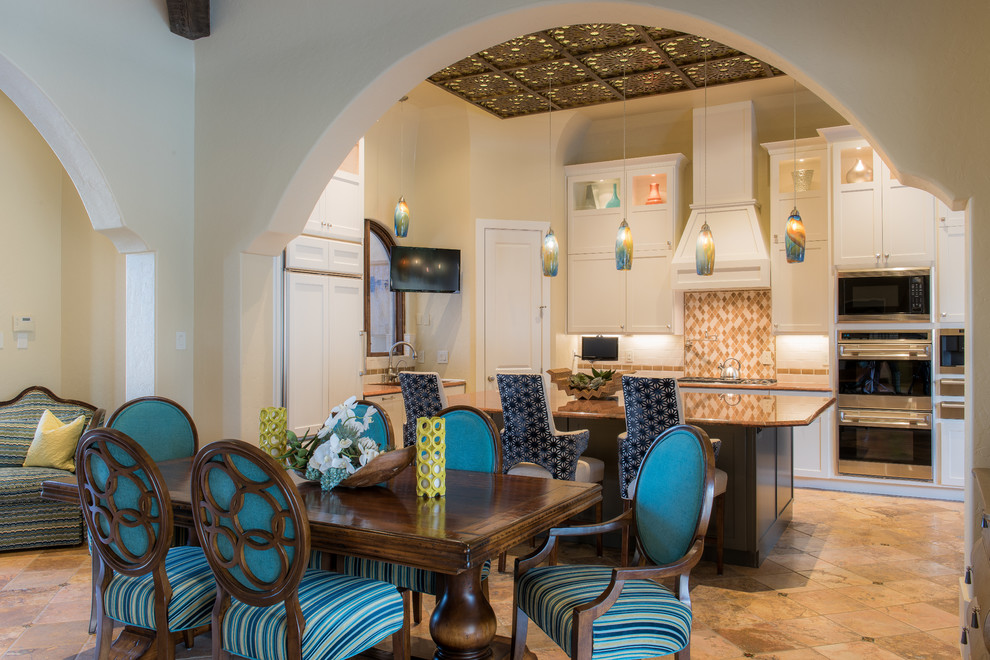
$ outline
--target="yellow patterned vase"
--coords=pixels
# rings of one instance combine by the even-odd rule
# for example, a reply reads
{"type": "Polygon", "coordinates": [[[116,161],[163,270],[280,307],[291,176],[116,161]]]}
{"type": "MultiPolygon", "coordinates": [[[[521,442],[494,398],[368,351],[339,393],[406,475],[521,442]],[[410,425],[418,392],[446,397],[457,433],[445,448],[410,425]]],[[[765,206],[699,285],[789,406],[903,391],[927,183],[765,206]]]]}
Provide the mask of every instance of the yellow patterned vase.
{"type": "Polygon", "coordinates": [[[259,442],[260,448],[270,456],[276,459],[286,452],[286,440],[287,422],[286,409],[282,407],[267,407],[260,410],[260,433],[259,442]]]}
{"type": "Polygon", "coordinates": [[[445,497],[446,487],[445,478],[446,474],[445,463],[445,419],[441,417],[418,417],[416,424],[417,437],[416,444],[417,495],[423,497],[445,497]]]}

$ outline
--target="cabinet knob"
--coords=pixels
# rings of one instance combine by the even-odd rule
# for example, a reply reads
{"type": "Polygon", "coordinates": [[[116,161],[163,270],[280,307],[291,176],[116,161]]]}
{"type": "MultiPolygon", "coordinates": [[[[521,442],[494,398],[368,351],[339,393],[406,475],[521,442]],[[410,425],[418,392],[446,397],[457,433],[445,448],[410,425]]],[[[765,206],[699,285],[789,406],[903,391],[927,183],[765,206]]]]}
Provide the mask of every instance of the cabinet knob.
{"type": "Polygon", "coordinates": [[[944,223],[946,221],[946,217],[942,216],[943,217],[939,217],[939,221],[944,223]]]}
{"type": "Polygon", "coordinates": [[[972,567],[967,565],[965,573],[964,582],[966,584],[972,584],[972,567]]]}
{"type": "Polygon", "coordinates": [[[990,526],[989,524],[988,526],[988,521],[985,514],[984,514],[982,515],[981,516],[981,528],[986,529],[990,526]]]}
{"type": "Polygon", "coordinates": [[[496,380],[495,377],[496,376],[490,375],[487,380],[490,382],[494,382],[496,380]]]}
{"type": "Polygon", "coordinates": [[[890,255],[891,254],[887,253],[884,256],[885,261],[890,259],[890,255]]]}
{"type": "Polygon", "coordinates": [[[962,631],[960,640],[960,644],[963,645],[967,645],[968,643],[968,636],[966,628],[962,628],[962,631]]]}
{"type": "Polygon", "coordinates": [[[941,317],[946,317],[947,315],[947,313],[945,312],[941,312],[941,317]]]}
{"type": "Polygon", "coordinates": [[[971,617],[971,623],[970,627],[973,629],[979,629],[979,614],[981,608],[977,607],[972,610],[971,617]]]}

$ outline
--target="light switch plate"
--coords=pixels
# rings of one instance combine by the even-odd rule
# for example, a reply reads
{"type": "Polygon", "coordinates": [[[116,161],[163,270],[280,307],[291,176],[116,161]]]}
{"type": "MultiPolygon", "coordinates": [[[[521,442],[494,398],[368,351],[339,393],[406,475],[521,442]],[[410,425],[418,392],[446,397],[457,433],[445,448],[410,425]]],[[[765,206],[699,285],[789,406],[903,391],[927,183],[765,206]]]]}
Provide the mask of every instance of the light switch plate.
{"type": "Polygon", "coordinates": [[[186,350],[186,332],[176,332],[176,350],[186,350]]]}
{"type": "Polygon", "coordinates": [[[4,346],[4,333],[2,332],[0,332],[0,348],[1,350],[4,346]]]}
{"type": "Polygon", "coordinates": [[[437,362],[440,364],[444,364],[448,363],[448,350],[439,350],[437,354],[437,362]]]}

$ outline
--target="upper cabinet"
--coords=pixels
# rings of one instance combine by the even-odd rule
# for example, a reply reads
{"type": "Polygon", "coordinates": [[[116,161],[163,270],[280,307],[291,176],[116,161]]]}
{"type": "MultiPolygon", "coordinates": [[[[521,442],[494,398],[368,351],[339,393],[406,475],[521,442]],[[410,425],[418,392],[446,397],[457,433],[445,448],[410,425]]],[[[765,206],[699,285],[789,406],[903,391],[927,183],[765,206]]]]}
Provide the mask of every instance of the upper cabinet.
{"type": "Polygon", "coordinates": [[[669,155],[566,166],[568,230],[567,237],[568,333],[674,333],[678,330],[677,295],[670,290],[669,280],[671,255],[676,244],[678,223],[684,221],[679,182],[687,159],[682,153],[669,155]],[[616,234],[624,216],[630,227],[634,244],[632,270],[616,271],[614,258],[616,234]]]}
{"type": "Polygon", "coordinates": [[[965,299],[967,282],[965,241],[964,212],[951,211],[939,201],[937,207],[937,258],[935,278],[937,283],[936,320],[941,323],[964,323],[966,319],[965,312],[965,299]]]}
{"type": "Polygon", "coordinates": [[[829,143],[833,189],[833,249],[835,267],[846,268],[924,267],[934,264],[935,197],[921,190],[903,185],[891,176],[890,171],[877,154],[850,126],[821,130],[829,143]]]}
{"type": "Polygon", "coordinates": [[[771,290],[774,333],[808,333],[821,334],[827,332],[831,308],[820,301],[829,299],[828,198],[830,177],[825,139],[812,138],[763,144],[770,157],[771,290]],[[785,223],[795,205],[799,210],[806,233],[805,260],[800,263],[787,263],[785,249],[785,223]]]}
{"type": "Polygon", "coordinates": [[[334,173],[321,196],[314,207],[313,211],[302,232],[307,235],[357,242],[361,242],[363,238],[364,216],[364,142],[363,137],[352,149],[338,170],[334,173]]]}

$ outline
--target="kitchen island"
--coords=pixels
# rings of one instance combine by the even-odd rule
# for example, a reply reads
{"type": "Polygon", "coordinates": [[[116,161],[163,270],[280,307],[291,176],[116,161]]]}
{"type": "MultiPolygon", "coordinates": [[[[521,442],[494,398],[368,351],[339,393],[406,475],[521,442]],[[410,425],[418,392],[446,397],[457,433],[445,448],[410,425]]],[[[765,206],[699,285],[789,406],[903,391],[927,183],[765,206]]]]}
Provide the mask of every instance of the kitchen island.
{"type": "MultiPolygon", "coordinates": [[[[727,563],[757,567],[766,558],[790,520],[793,495],[792,427],[809,425],[836,400],[832,397],[793,397],[768,394],[742,394],[713,392],[686,392],[682,394],[685,422],[701,427],[710,437],[721,439],[722,445],[716,464],[729,475],[725,502],[724,557],[727,563]]],[[[551,392],[551,409],[560,430],[588,429],[592,432],[586,454],[605,461],[604,505],[606,518],[618,515],[622,507],[618,495],[617,460],[617,435],[626,429],[621,396],[604,400],[578,400],[556,389],[551,392]]],[[[501,427],[501,407],[497,390],[450,396],[449,405],[471,405],[492,414],[501,427]]]]}

